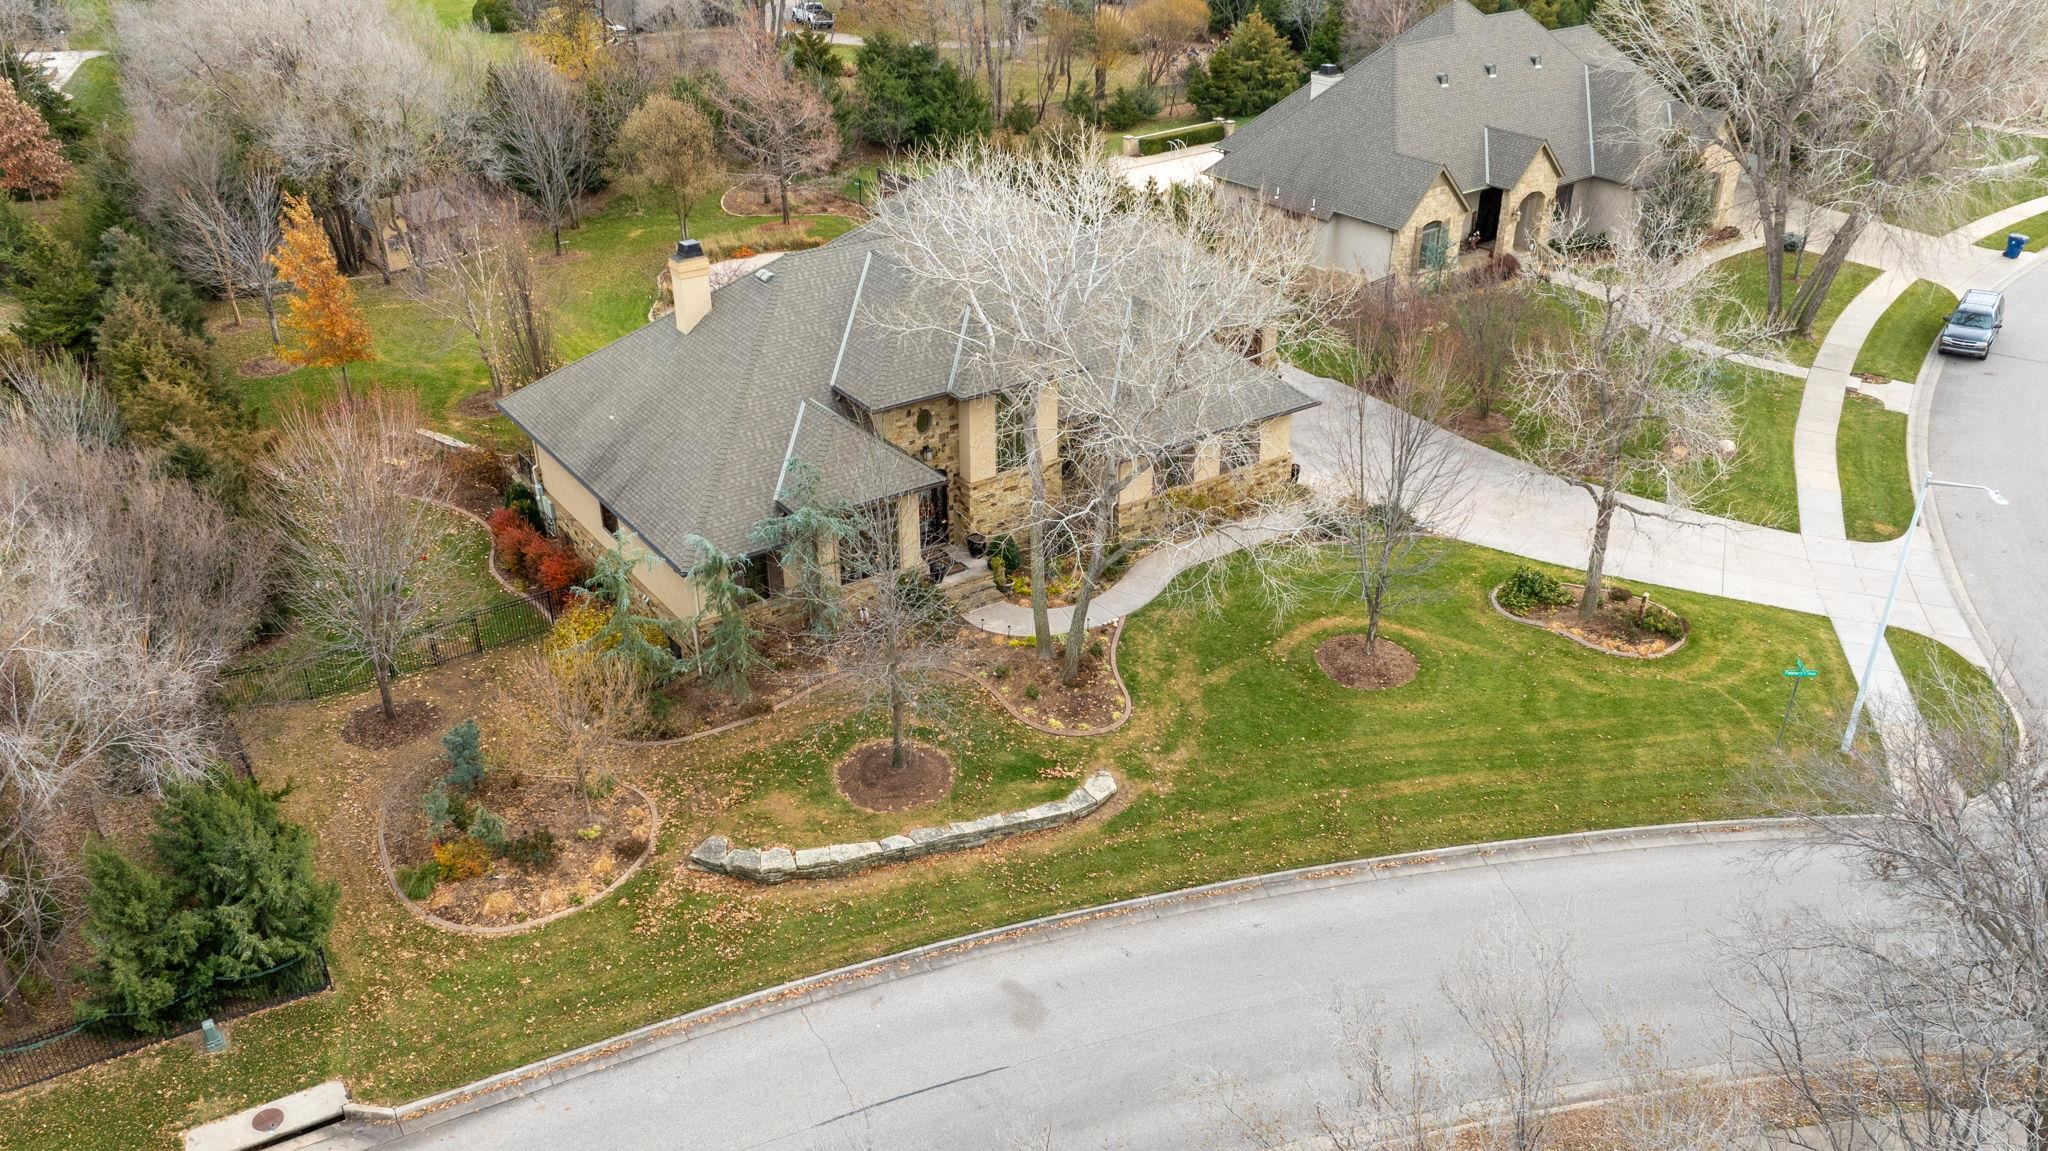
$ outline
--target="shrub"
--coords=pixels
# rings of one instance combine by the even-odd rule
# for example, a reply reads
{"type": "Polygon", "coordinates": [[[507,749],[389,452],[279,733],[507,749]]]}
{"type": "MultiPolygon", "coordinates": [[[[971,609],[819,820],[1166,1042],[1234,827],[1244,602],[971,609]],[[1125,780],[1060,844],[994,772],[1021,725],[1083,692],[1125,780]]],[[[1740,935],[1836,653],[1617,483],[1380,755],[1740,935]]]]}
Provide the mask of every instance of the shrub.
{"type": "Polygon", "coordinates": [[[591,573],[591,566],[579,553],[555,540],[548,540],[552,547],[540,560],[535,573],[535,581],[548,592],[562,592],[587,580],[591,573]]]}
{"type": "Polygon", "coordinates": [[[1533,568],[1524,566],[1515,568],[1494,597],[1503,609],[1518,615],[1526,614],[1541,607],[1562,606],[1571,602],[1571,595],[1555,577],[1533,568]]]}
{"type": "Polygon", "coordinates": [[[471,11],[471,21],[492,33],[506,33],[518,29],[517,10],[510,0],[476,0],[471,11]]]}
{"type": "Polygon", "coordinates": [[[1037,684],[1027,684],[1024,690],[1024,695],[1027,700],[1037,701],[1040,697],[1040,690],[1037,684]]]}
{"type": "Polygon", "coordinates": [[[442,779],[449,788],[459,793],[469,793],[483,776],[486,769],[480,746],[480,729],[473,717],[451,728],[443,737],[441,760],[449,766],[442,779]]]}
{"type": "Polygon", "coordinates": [[[630,862],[639,858],[647,849],[648,843],[645,838],[638,836],[629,836],[613,843],[611,849],[615,857],[624,862],[630,862]]]}
{"type": "Polygon", "coordinates": [[[1062,110],[1077,121],[1090,126],[1095,126],[1098,119],[1093,100],[1091,89],[1084,84],[1075,88],[1061,103],[1062,110]]]}
{"type": "Polygon", "coordinates": [[[609,797],[615,792],[617,785],[616,779],[608,773],[604,773],[592,777],[586,785],[586,792],[591,800],[601,800],[609,797]]]}
{"type": "Polygon", "coordinates": [[[469,448],[451,452],[443,457],[445,469],[451,477],[459,483],[495,493],[505,492],[513,477],[501,456],[487,448],[469,448]]]}
{"type": "Polygon", "coordinates": [[[602,837],[604,829],[602,824],[593,824],[584,827],[578,828],[575,833],[578,839],[587,842],[593,842],[602,837]]]}
{"type": "Polygon", "coordinates": [[[1170,133],[1148,136],[1139,142],[1140,155],[1150,156],[1171,150],[1176,140],[1186,147],[1216,142],[1224,139],[1224,125],[1213,122],[1188,127],[1170,133]]]}
{"type": "Polygon", "coordinates": [[[433,863],[437,866],[439,876],[453,882],[458,882],[482,876],[488,868],[490,856],[488,849],[476,839],[467,837],[435,846],[433,850],[433,863]]]}
{"type": "Polygon", "coordinates": [[[1161,106],[1158,97],[1148,89],[1133,89],[1119,85],[1105,104],[1101,116],[1102,126],[1114,132],[1125,132],[1146,120],[1158,115],[1161,106]]]}
{"type": "Polygon", "coordinates": [[[430,897],[439,879],[439,865],[430,860],[417,866],[399,866],[396,870],[396,880],[401,891],[409,900],[422,901],[430,897]]]}
{"type": "Polygon", "coordinates": [[[987,552],[992,564],[999,558],[1008,572],[1015,573],[1022,567],[1021,550],[1014,537],[1006,534],[993,537],[988,541],[987,552]]]}
{"type": "Polygon", "coordinates": [[[1005,112],[1001,120],[1001,125],[1004,130],[1014,135],[1025,135],[1035,127],[1038,121],[1037,111],[1030,104],[1020,101],[1012,104],[1005,112]]]}
{"type": "Polygon", "coordinates": [[[494,852],[502,851],[507,842],[504,818],[478,805],[469,824],[469,833],[472,838],[494,852]]]}
{"type": "Polygon", "coordinates": [[[728,258],[738,260],[751,258],[759,254],[753,247],[742,243],[727,253],[728,258]]]}
{"type": "Polygon", "coordinates": [[[999,588],[1006,584],[1009,568],[1005,561],[999,556],[991,556],[988,562],[992,580],[999,588]]]}
{"type": "Polygon", "coordinates": [[[1647,605],[1639,621],[1639,626],[1654,633],[1676,640],[1684,637],[1687,630],[1685,621],[1670,609],[1654,603],[1647,605]]]}
{"type": "Polygon", "coordinates": [[[143,1033],[161,1033],[178,1020],[201,1017],[229,994],[261,994],[325,947],[340,889],[316,877],[312,835],[279,814],[284,791],[269,792],[255,782],[220,773],[202,782],[172,785],[156,810],[145,863],[133,861],[102,841],[88,851],[85,937],[92,948],[92,963],[84,975],[94,995],[80,1007],[79,1016],[143,1033]]]}
{"type": "Polygon", "coordinates": [[[540,530],[544,524],[537,495],[531,486],[522,481],[514,480],[505,489],[505,508],[515,511],[535,529],[540,530]]]}
{"type": "Polygon", "coordinates": [[[1106,653],[1107,647],[1105,643],[1100,637],[1091,640],[1087,647],[1088,655],[1099,659],[1106,653]]]}
{"type": "Polygon", "coordinates": [[[528,870],[535,870],[552,866],[558,857],[559,851],[552,832],[544,827],[526,833],[505,843],[499,851],[501,857],[514,864],[528,870]]]}

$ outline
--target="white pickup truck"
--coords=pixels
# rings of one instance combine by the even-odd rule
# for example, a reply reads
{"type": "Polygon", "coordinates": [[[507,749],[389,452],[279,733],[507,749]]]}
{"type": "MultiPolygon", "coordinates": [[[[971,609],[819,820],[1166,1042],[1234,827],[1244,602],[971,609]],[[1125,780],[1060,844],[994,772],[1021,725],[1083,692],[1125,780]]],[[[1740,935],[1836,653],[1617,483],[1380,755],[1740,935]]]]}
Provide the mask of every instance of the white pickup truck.
{"type": "Polygon", "coordinates": [[[788,22],[806,26],[817,31],[829,31],[835,23],[832,13],[816,0],[799,0],[789,6],[787,16],[788,22]]]}

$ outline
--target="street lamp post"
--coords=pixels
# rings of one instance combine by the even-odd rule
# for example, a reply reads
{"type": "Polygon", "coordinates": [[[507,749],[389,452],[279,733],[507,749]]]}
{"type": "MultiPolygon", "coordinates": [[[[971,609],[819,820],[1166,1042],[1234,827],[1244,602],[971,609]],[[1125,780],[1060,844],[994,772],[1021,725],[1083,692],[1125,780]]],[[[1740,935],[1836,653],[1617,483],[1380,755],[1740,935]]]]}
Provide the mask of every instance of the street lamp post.
{"type": "Polygon", "coordinates": [[[1982,490],[1996,505],[2005,506],[2009,501],[1996,489],[1983,485],[1937,480],[1930,471],[1924,475],[1908,527],[1900,542],[1899,558],[1866,660],[1840,749],[1845,754],[1851,750],[1874,672],[1878,650],[1884,645],[1890,617],[1903,576],[1912,540],[1923,513],[1928,496],[1934,486],[1982,490]]]}

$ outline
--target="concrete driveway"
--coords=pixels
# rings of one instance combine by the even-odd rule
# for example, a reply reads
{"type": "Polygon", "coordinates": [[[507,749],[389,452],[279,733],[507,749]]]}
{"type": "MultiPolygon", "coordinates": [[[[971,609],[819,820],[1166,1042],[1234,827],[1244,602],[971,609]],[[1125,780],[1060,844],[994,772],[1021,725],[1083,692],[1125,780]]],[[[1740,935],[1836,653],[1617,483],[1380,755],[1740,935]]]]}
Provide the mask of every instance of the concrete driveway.
{"type": "Polygon", "coordinates": [[[590,1149],[1039,1147],[1159,1149],[1228,1146],[1216,1082],[1235,1084],[1237,1096],[1296,1120],[1345,1097],[1335,1003],[1385,1004],[1384,1020],[1411,1011],[1437,1065],[1490,1095],[1478,1052],[1436,991],[1444,965],[1490,926],[1513,921],[1568,934],[1577,983],[1563,1031],[1573,1081],[1599,1077],[1603,1022],[1622,1021],[1669,1028],[1672,1058],[1683,1066],[1723,1062],[1727,1026],[1709,982],[1722,961],[1713,938],[1746,912],[1774,915],[1806,903],[1848,913],[1878,911],[1882,897],[1837,853],[1765,861],[1765,835],[1721,832],[1580,841],[1397,868],[1332,868],[1329,876],[1266,894],[1168,903],[1159,914],[1101,918],[1005,947],[973,950],[885,981],[793,1000],[797,1004],[455,1119],[386,1146],[410,1149],[590,1149]]]}
{"type": "Polygon", "coordinates": [[[2002,490],[2012,505],[2003,509],[1971,493],[1937,491],[1930,499],[1951,558],[1993,650],[1986,654],[2005,662],[2024,697],[2035,706],[2048,705],[2048,262],[2042,262],[2007,287],[2007,319],[1990,357],[1982,361],[1946,357],[1932,399],[1926,440],[1928,466],[1938,478],[1991,485],[2002,490]]]}

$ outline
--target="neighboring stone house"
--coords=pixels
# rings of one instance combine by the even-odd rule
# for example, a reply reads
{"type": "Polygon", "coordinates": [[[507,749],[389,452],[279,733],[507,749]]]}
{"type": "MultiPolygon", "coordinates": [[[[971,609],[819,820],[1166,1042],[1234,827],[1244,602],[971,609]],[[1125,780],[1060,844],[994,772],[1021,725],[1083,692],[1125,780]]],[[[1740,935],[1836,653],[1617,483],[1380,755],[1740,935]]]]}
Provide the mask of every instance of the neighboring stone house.
{"type": "Polygon", "coordinates": [[[1576,218],[1584,232],[1599,235],[1635,218],[1636,175],[1661,134],[1681,131],[1700,145],[1715,186],[1713,227],[1726,223],[1738,182],[1732,158],[1713,141],[1716,121],[1678,101],[1590,28],[1547,29],[1518,8],[1486,16],[1463,0],[1452,0],[1344,73],[1326,65],[1299,89],[1218,145],[1225,158],[1209,171],[1220,194],[1249,197],[1320,222],[1322,266],[1377,278],[1420,271],[1436,253],[1527,251],[1547,238],[1554,219],[1576,218]]]}
{"type": "MultiPolygon", "coordinates": [[[[786,584],[774,560],[751,537],[755,524],[790,510],[791,474],[814,475],[822,496],[860,505],[894,504],[901,566],[908,571],[958,554],[970,535],[985,537],[1017,529],[1028,506],[1031,479],[1023,465],[1032,430],[1009,418],[994,382],[977,370],[965,326],[913,336],[885,333],[875,318],[904,308],[911,282],[874,236],[859,230],[825,247],[783,256],[713,290],[711,266],[695,241],[684,241],[668,266],[675,311],[503,399],[499,407],[535,442],[536,478],[561,529],[588,551],[605,548],[618,528],[632,532],[651,553],[635,573],[639,586],[661,609],[680,619],[697,614],[702,596],[684,575],[698,558],[686,541],[698,535],[726,554],[749,556],[749,586],[771,600],[786,584]]],[[[1122,494],[1124,528],[1142,532],[1169,487],[1183,500],[1218,501],[1231,492],[1284,484],[1291,470],[1290,416],[1314,402],[1283,384],[1274,373],[1201,428],[1161,475],[1141,474],[1122,494]]],[[[1056,405],[1042,405],[1037,433],[1050,484],[1059,483],[1059,428],[1056,405]]]]}

